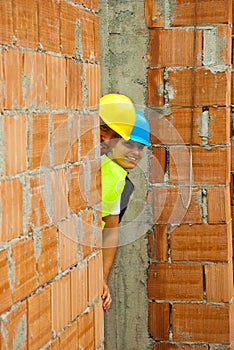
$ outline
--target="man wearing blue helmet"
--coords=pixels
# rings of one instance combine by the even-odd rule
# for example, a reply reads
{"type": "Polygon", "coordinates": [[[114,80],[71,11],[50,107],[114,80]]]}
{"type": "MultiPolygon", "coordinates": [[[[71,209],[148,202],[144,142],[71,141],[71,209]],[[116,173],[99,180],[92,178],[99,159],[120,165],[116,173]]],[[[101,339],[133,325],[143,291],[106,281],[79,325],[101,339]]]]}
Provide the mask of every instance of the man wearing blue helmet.
{"type": "MultiPolygon", "coordinates": [[[[127,207],[129,200],[134,188],[133,184],[127,176],[129,170],[134,169],[135,167],[142,158],[144,154],[143,150],[145,146],[150,146],[150,131],[149,124],[143,113],[137,110],[135,123],[130,135],[129,140],[126,140],[118,135],[119,134],[113,136],[113,130],[110,129],[108,125],[100,130],[102,140],[106,140],[108,143],[108,152],[105,156],[104,163],[104,167],[102,164],[102,185],[103,189],[102,200],[103,213],[102,218],[105,226],[103,232],[103,238],[104,274],[104,279],[106,282],[106,286],[117,249],[118,243],[118,225],[127,207]],[[113,178],[117,177],[116,172],[121,174],[121,179],[124,179],[125,183],[121,181],[118,198],[116,199],[114,207],[109,206],[111,189],[117,185],[113,178]]],[[[108,287],[104,288],[103,297],[103,307],[106,312],[108,310],[112,301],[108,287]]]]}
{"type": "MultiPolygon", "coordinates": [[[[136,119],[134,127],[131,134],[130,135],[130,140],[141,143],[142,144],[146,146],[150,146],[150,129],[149,124],[143,113],[138,110],[136,110],[136,119]]],[[[125,186],[123,191],[121,195],[120,210],[119,218],[119,222],[121,222],[123,216],[126,210],[132,193],[133,193],[134,187],[133,183],[131,181],[127,175],[125,186]]]]}

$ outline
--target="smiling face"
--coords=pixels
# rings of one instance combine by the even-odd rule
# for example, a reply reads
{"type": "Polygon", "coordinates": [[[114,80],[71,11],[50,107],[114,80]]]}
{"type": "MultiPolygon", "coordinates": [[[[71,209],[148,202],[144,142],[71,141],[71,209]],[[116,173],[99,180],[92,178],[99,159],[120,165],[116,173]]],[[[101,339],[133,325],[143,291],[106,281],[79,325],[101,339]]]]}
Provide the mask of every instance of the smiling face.
{"type": "Polygon", "coordinates": [[[135,167],[142,158],[144,154],[143,149],[144,151],[144,145],[140,143],[131,140],[127,141],[121,138],[122,139],[116,139],[112,141],[111,150],[108,154],[109,157],[115,162],[125,169],[130,169],[128,170],[135,168],[135,167]]]}

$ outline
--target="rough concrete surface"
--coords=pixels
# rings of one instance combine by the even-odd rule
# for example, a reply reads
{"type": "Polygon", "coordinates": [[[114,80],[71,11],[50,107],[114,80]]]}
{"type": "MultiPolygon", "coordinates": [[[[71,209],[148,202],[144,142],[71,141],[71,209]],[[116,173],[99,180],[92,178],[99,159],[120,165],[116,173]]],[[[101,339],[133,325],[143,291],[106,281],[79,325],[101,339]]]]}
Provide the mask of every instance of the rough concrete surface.
{"type": "Polygon", "coordinates": [[[145,233],[149,227],[150,223],[150,217],[145,204],[146,187],[147,185],[140,170],[136,169],[130,176],[135,186],[135,191],[128,208],[124,216],[120,231],[119,246],[115,261],[109,280],[109,285],[113,300],[111,309],[105,316],[105,350],[139,350],[150,349],[150,344],[148,332],[148,309],[147,286],[147,269],[148,265],[147,248],[148,241],[145,233]],[[138,185],[141,181],[141,186],[138,185]]]}
{"type": "Polygon", "coordinates": [[[99,5],[100,10],[101,58],[101,95],[109,92],[122,93],[128,95],[136,103],[141,105],[145,103],[147,78],[147,54],[149,37],[148,31],[146,26],[144,14],[144,1],[140,0],[134,1],[100,0],[99,5]]]}
{"type": "MultiPolygon", "coordinates": [[[[130,176],[135,186],[134,194],[123,219],[119,242],[119,247],[109,280],[109,284],[113,300],[111,309],[105,316],[105,350],[145,350],[151,348],[148,331],[147,269],[148,267],[146,230],[150,227],[150,216],[147,210],[146,201],[148,181],[147,170],[148,166],[147,153],[136,169],[131,172],[130,176]]],[[[124,1],[102,0],[99,2],[101,31],[101,95],[108,93],[118,93],[127,94],[139,107],[144,107],[146,99],[147,71],[148,32],[145,21],[144,12],[144,1],[124,1]]]]}

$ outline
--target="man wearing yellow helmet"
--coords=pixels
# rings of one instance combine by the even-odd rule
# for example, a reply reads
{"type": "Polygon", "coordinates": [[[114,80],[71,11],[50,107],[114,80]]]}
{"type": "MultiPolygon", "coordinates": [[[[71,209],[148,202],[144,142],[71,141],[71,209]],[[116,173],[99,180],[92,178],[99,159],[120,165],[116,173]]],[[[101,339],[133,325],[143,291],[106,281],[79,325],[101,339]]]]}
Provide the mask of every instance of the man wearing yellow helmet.
{"type": "Polygon", "coordinates": [[[134,135],[136,135],[136,112],[132,101],[126,96],[115,94],[110,94],[103,97],[100,101],[100,107],[99,114],[101,118],[100,126],[102,161],[102,204],[103,234],[103,270],[104,274],[103,301],[103,309],[108,312],[112,300],[108,286],[108,279],[118,246],[118,230],[121,212],[125,209],[129,199],[129,196],[133,189],[133,184],[131,190],[124,198],[125,208],[121,208],[121,195],[126,185],[125,181],[127,174],[126,169],[133,169],[138,163],[143,156],[143,149],[145,145],[149,145],[149,141],[144,139],[134,140],[134,135]]]}
{"type": "Polygon", "coordinates": [[[130,98],[124,95],[118,94],[108,94],[100,98],[99,115],[105,124],[109,126],[115,132],[126,140],[129,140],[131,132],[133,128],[136,118],[136,114],[134,105],[130,98]]]}

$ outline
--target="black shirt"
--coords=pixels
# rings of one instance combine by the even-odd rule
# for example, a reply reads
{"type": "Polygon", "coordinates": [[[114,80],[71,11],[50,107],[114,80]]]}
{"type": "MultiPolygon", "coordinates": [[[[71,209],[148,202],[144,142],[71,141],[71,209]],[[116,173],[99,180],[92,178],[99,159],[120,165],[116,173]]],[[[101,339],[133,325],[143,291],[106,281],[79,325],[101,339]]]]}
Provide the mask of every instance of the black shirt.
{"type": "Polygon", "coordinates": [[[126,179],[125,184],[123,191],[121,195],[120,206],[119,223],[120,223],[125,212],[127,208],[131,194],[133,193],[134,187],[133,183],[131,181],[127,175],[126,179]]]}

